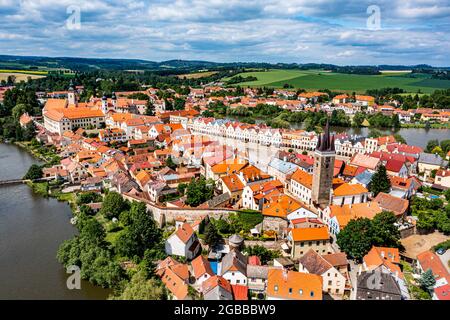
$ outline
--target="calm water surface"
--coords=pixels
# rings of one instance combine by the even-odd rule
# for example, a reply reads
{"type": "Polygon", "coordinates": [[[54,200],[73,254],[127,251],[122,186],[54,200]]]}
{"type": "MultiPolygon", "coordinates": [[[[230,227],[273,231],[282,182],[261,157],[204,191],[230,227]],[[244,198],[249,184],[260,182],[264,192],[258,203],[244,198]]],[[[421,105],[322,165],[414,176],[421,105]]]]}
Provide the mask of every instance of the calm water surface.
{"type": "MultiPolygon", "coordinates": [[[[84,280],[81,285],[81,290],[67,290],[66,281],[68,275],[56,259],[56,253],[59,246],[63,241],[72,237],[77,231],[69,222],[72,213],[68,204],[51,198],[47,199],[33,194],[29,187],[23,184],[4,187],[0,187],[0,299],[106,299],[110,291],[91,285],[84,280]]],[[[38,162],[27,153],[14,145],[0,143],[0,180],[19,178],[23,176],[31,164],[38,162]]]]}

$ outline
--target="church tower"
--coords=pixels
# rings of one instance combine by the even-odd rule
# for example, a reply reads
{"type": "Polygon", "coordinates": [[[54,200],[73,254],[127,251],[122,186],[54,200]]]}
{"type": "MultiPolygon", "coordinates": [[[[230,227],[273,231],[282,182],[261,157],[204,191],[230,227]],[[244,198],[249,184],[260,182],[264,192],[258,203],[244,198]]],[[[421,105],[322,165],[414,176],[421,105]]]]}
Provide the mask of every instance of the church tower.
{"type": "Polygon", "coordinates": [[[107,98],[105,93],[104,92],[102,99],[102,112],[106,115],[108,111],[108,103],[107,98]]]}
{"type": "Polygon", "coordinates": [[[68,92],[68,104],[71,105],[75,105],[76,107],[77,103],[76,95],[75,91],[73,87],[73,83],[71,82],[68,92]]]}
{"type": "Polygon", "coordinates": [[[334,172],[335,152],[334,136],[330,137],[329,126],[328,119],[327,121],[324,133],[319,135],[316,149],[314,155],[313,179],[312,190],[312,201],[314,205],[324,208],[331,204],[331,197],[333,176],[334,172]]]}

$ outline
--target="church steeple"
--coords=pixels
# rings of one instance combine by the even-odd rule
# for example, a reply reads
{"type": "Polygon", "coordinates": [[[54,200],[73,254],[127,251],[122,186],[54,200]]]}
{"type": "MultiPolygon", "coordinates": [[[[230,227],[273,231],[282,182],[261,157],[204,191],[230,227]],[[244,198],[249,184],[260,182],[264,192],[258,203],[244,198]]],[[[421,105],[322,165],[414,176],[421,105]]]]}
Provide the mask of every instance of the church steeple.
{"type": "Polygon", "coordinates": [[[326,152],[333,151],[335,150],[334,141],[334,134],[331,138],[330,136],[329,121],[327,117],[327,120],[325,128],[323,133],[319,136],[318,143],[316,149],[316,151],[326,152]]]}
{"type": "Polygon", "coordinates": [[[75,93],[73,81],[71,79],[70,85],[68,91],[68,104],[71,105],[76,106],[77,104],[77,100],[76,93],[75,93]]]}
{"type": "Polygon", "coordinates": [[[331,201],[332,181],[333,181],[334,169],[335,154],[334,135],[330,136],[330,131],[328,119],[325,126],[324,131],[318,138],[318,141],[314,155],[313,179],[312,190],[312,201],[314,205],[324,208],[330,205],[331,201]]]}

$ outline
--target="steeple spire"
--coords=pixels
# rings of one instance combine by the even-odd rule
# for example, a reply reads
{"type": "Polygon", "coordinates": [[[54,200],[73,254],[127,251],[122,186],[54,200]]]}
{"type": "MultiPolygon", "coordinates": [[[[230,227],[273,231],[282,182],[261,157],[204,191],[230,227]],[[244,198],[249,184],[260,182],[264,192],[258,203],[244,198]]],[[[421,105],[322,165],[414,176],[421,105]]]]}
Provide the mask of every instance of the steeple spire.
{"type": "Polygon", "coordinates": [[[334,151],[334,136],[330,138],[330,133],[329,122],[328,117],[326,123],[324,130],[324,132],[320,135],[319,136],[318,143],[316,149],[316,150],[321,151],[334,151]]]}

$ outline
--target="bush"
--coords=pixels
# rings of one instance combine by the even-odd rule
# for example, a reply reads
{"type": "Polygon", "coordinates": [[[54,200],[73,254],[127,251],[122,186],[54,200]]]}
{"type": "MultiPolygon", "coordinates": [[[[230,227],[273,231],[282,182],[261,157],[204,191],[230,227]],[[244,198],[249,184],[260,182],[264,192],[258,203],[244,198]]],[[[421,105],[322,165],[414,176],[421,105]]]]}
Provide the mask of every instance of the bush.
{"type": "Polygon", "coordinates": [[[26,174],[23,178],[24,179],[34,180],[42,178],[43,174],[42,167],[38,165],[34,164],[32,165],[31,165],[26,174]]]}

